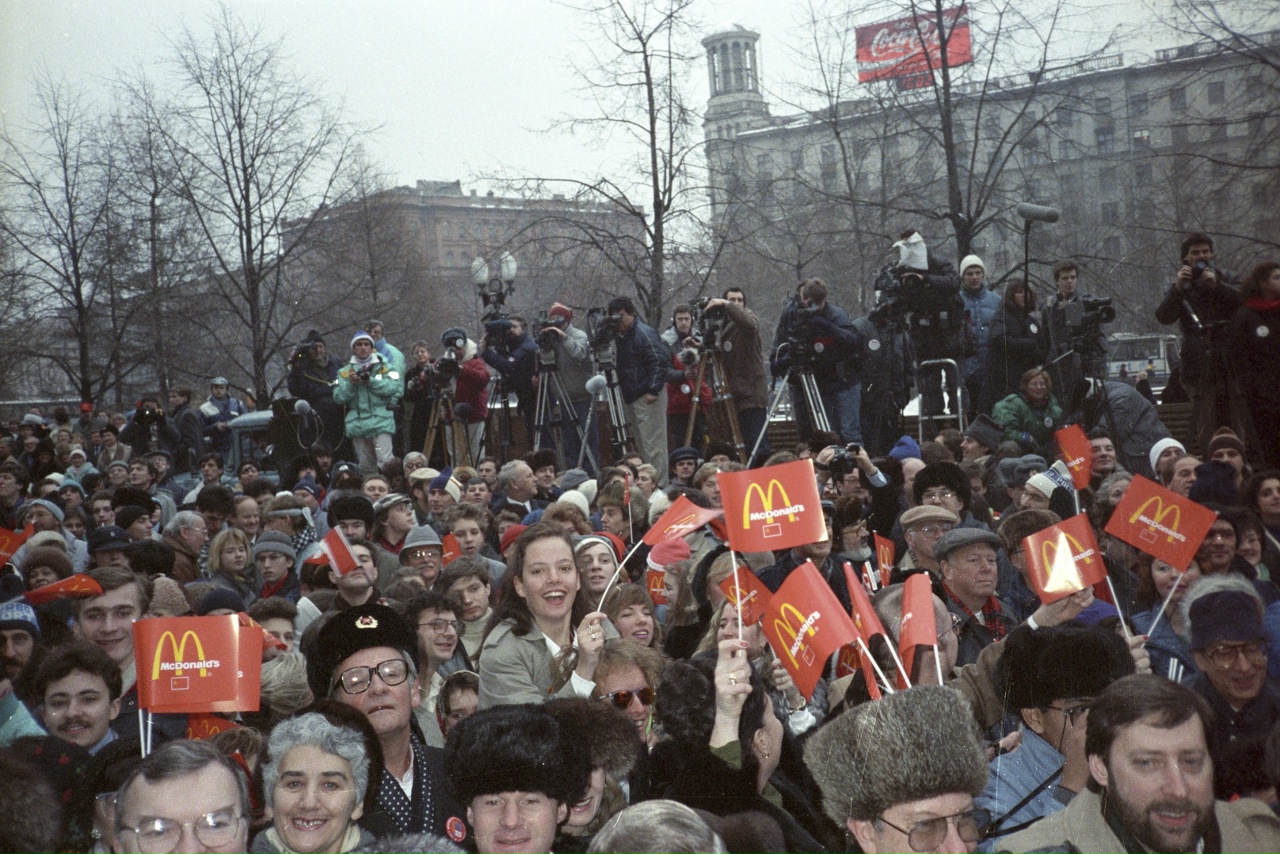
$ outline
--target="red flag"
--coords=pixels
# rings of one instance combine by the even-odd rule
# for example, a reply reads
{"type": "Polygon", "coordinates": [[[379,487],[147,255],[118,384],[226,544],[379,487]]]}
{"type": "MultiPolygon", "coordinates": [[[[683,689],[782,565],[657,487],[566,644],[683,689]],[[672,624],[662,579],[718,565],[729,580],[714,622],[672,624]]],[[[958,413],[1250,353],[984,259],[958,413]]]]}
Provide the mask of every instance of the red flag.
{"type": "Polygon", "coordinates": [[[8,561],[34,533],[34,525],[30,522],[20,531],[13,531],[0,527],[0,565],[8,561]]]}
{"type": "Polygon", "coordinates": [[[892,540],[877,533],[873,535],[878,566],[881,578],[881,587],[888,586],[895,563],[895,546],[892,540]]]}
{"type": "Polygon", "coordinates": [[[336,527],[330,530],[320,542],[322,553],[326,555],[328,564],[338,576],[344,576],[359,567],[359,562],[356,558],[345,535],[340,528],[336,527]]]}
{"type": "Polygon", "coordinates": [[[1091,480],[1093,460],[1091,443],[1079,424],[1071,424],[1056,431],[1055,436],[1061,452],[1059,457],[1067,466],[1071,473],[1074,489],[1079,490],[1088,486],[1091,480]]]}
{"type": "Polygon", "coordinates": [[[869,562],[864,562],[861,573],[861,581],[862,585],[868,594],[872,594],[878,590],[880,586],[880,580],[878,575],[872,572],[869,562]]]}
{"type": "Polygon", "coordinates": [[[187,738],[194,740],[207,740],[220,733],[228,730],[241,727],[242,725],[216,714],[205,712],[193,712],[188,715],[187,738]]]}
{"type": "Polygon", "coordinates": [[[670,506],[648,530],[642,538],[643,542],[651,546],[686,535],[723,514],[723,509],[699,507],[682,494],[670,506]]]}
{"type": "Polygon", "coordinates": [[[261,630],[241,625],[238,615],[142,619],[133,624],[140,707],[157,713],[255,711],[259,708],[262,640],[261,630]]]}
{"type": "Polygon", "coordinates": [[[631,476],[629,468],[624,474],[625,478],[625,485],[623,501],[625,507],[631,504],[631,476]]]}
{"type": "Polygon", "coordinates": [[[844,569],[849,590],[852,615],[855,627],[870,647],[870,638],[877,634],[887,635],[879,617],[873,607],[866,591],[861,584],[856,583],[852,567],[849,562],[844,562],[844,569]]]}
{"type": "Polygon", "coordinates": [[[784,549],[820,541],[826,538],[826,528],[811,458],[789,463],[738,472],[721,472],[718,480],[725,512],[730,547],[738,551],[752,552],[784,549]]]}
{"type": "Polygon", "coordinates": [[[1183,497],[1140,475],[1136,475],[1105,528],[1107,532],[1178,569],[1185,569],[1194,557],[1216,517],[1215,513],[1199,504],[1183,497]]]}
{"type": "Polygon", "coordinates": [[[654,605],[668,604],[665,582],[665,570],[649,567],[646,571],[646,588],[654,605]]]}
{"type": "Polygon", "coordinates": [[[766,607],[763,630],[777,657],[782,663],[803,695],[810,698],[830,656],[843,646],[855,640],[857,631],[837,599],[812,562],[806,562],[790,573],[766,607]]]}
{"type": "Polygon", "coordinates": [[[103,595],[103,590],[98,582],[82,573],[78,573],[68,577],[26,592],[24,596],[28,603],[34,606],[62,599],[85,598],[103,595]]]}
{"type": "Polygon", "coordinates": [[[442,566],[447,566],[454,560],[461,556],[461,552],[460,547],[456,538],[451,532],[442,536],[442,546],[443,550],[442,559],[442,566]]]}
{"type": "Polygon", "coordinates": [[[1086,514],[1081,513],[1023,539],[1023,546],[1032,587],[1045,605],[1106,580],[1106,568],[1086,514]]]}
{"type": "Polygon", "coordinates": [[[731,605],[740,610],[743,625],[752,625],[763,617],[767,606],[774,594],[763,584],[752,570],[745,565],[740,565],[736,574],[737,582],[735,586],[735,574],[730,574],[720,582],[719,587],[725,594],[731,605]]]}
{"type": "Polygon", "coordinates": [[[288,650],[288,645],[265,628],[255,621],[244,612],[238,612],[237,616],[241,626],[251,626],[261,629],[263,637],[264,652],[268,648],[284,650],[288,650]]]}
{"type": "MultiPolygon", "coordinates": [[[[938,644],[938,638],[930,579],[928,573],[916,573],[907,578],[905,585],[901,609],[901,623],[898,648],[904,666],[910,673],[914,667],[918,647],[930,648],[938,644]]],[[[899,673],[899,688],[907,688],[905,682],[899,673]]]]}
{"type": "Polygon", "coordinates": [[[865,659],[860,646],[856,642],[843,646],[837,653],[835,671],[836,679],[862,671],[869,695],[874,700],[878,700],[883,696],[876,678],[874,670],[865,659]]]}

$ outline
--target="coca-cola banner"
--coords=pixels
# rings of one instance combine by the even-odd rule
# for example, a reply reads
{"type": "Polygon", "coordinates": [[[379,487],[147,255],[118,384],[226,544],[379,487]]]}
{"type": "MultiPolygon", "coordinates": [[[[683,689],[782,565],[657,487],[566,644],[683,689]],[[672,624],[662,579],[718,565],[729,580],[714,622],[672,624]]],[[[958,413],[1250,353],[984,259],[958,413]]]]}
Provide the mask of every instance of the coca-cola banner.
{"type": "MultiPolygon", "coordinates": [[[[926,74],[942,65],[938,17],[932,14],[920,14],[856,28],[856,52],[860,83],[926,74]]],[[[962,5],[942,11],[940,24],[947,35],[947,66],[955,67],[972,61],[971,39],[966,6],[962,5]]]]}

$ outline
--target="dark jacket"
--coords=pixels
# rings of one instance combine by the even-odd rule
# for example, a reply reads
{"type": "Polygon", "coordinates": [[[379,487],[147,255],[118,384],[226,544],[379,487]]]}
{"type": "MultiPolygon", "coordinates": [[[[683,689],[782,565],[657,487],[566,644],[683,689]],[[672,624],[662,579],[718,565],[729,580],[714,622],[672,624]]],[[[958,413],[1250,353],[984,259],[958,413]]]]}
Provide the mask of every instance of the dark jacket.
{"type": "Polygon", "coordinates": [[[721,362],[724,369],[726,384],[738,409],[763,408],[768,406],[768,377],[763,351],[759,319],[753,311],[731,303],[724,307],[728,320],[722,339],[723,344],[721,362]]]}
{"type": "Polygon", "coordinates": [[[1164,298],[1155,311],[1155,317],[1160,323],[1168,325],[1176,322],[1184,335],[1180,353],[1183,386],[1193,389],[1200,380],[1208,348],[1205,327],[1230,320],[1243,302],[1239,289],[1233,286],[1239,278],[1225,270],[1216,270],[1217,282],[1211,285],[1195,283],[1186,291],[1179,290],[1175,284],[1171,285],[1164,298]],[[1184,300],[1191,308],[1200,322],[1199,329],[1188,312],[1184,300]]]}
{"type": "Polygon", "coordinates": [[[1106,376],[1106,336],[1100,325],[1084,342],[1077,341],[1072,337],[1073,330],[1068,321],[1076,306],[1091,296],[1077,290],[1066,301],[1055,295],[1048,300],[1041,314],[1044,337],[1045,359],[1052,365],[1049,369],[1055,395],[1061,400],[1070,400],[1078,381],[1084,376],[1106,376]],[[1076,345],[1081,343],[1088,345],[1083,353],[1076,345]]]}
{"type": "Polygon", "coordinates": [[[1042,363],[1044,356],[1042,334],[1038,314],[1002,306],[992,321],[989,336],[988,378],[981,405],[981,411],[989,412],[994,403],[1019,390],[1022,374],[1042,363]]]}
{"type": "Polygon", "coordinates": [[[343,438],[344,421],[342,408],[333,398],[333,391],[343,362],[335,356],[327,354],[325,363],[321,366],[305,354],[292,359],[287,380],[288,391],[296,398],[307,400],[323,424],[323,441],[331,448],[336,448],[343,438]]]}
{"type": "Polygon", "coordinates": [[[175,409],[169,418],[180,435],[180,441],[170,450],[173,458],[173,470],[178,473],[192,470],[198,457],[204,453],[204,427],[199,412],[188,402],[184,402],[175,409]]]}
{"type": "MultiPolygon", "coordinates": [[[[136,410],[119,434],[119,441],[130,446],[133,457],[140,457],[152,451],[163,450],[173,454],[174,449],[181,443],[181,435],[171,419],[163,417],[163,411],[160,409],[160,418],[148,424],[139,423],[136,410]]],[[[175,457],[174,464],[179,464],[175,457]]]]}
{"type": "Polygon", "coordinates": [[[1265,465],[1269,467],[1280,466],[1280,397],[1276,393],[1276,372],[1280,363],[1280,309],[1267,309],[1245,305],[1238,309],[1227,330],[1228,348],[1234,363],[1239,369],[1236,374],[1240,380],[1254,427],[1253,433],[1261,442],[1265,465]]]}
{"type": "Polygon", "coordinates": [[[1154,406],[1134,387],[1118,381],[1105,381],[1106,406],[1091,397],[1084,401],[1083,410],[1084,428],[1086,432],[1103,425],[1112,435],[1119,463],[1127,470],[1151,478],[1156,477],[1150,466],[1149,451],[1155,443],[1172,435],[1160,419],[1154,406]],[[1107,413],[1107,406],[1110,410],[1110,419],[1107,413]]]}
{"type": "Polygon", "coordinates": [[[509,345],[505,354],[490,346],[485,349],[481,355],[484,361],[501,375],[509,390],[523,396],[533,392],[533,384],[538,362],[538,346],[526,331],[509,345]]]}
{"type": "Polygon", "coordinates": [[[654,329],[637,318],[629,330],[617,338],[616,361],[620,388],[624,401],[629,404],[649,394],[658,395],[664,390],[668,377],[671,356],[669,349],[654,329]]]}

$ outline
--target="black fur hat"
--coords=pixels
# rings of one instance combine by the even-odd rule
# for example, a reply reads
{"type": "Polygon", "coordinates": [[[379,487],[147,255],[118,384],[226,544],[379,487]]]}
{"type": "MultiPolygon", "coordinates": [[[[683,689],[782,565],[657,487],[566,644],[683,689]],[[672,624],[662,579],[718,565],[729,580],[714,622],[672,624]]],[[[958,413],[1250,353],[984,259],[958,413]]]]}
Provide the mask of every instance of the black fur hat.
{"type": "Polygon", "coordinates": [[[930,488],[945,487],[956,493],[962,505],[967,507],[971,498],[971,489],[968,477],[956,463],[944,461],[927,465],[917,473],[913,486],[913,493],[916,504],[920,504],[923,493],[930,488]]]}
{"type": "Polygon", "coordinates": [[[462,804],[469,805],[477,796],[510,791],[539,792],[560,803],[572,804],[581,799],[587,788],[592,767],[588,743],[543,706],[527,704],[491,707],[469,716],[450,732],[445,748],[444,765],[455,793],[462,804]]]}
{"type": "Polygon", "coordinates": [[[412,661],[417,658],[417,638],[413,629],[390,607],[374,603],[367,603],[338,613],[327,621],[320,630],[307,661],[307,680],[315,698],[328,697],[334,669],[350,656],[361,650],[376,647],[388,647],[406,653],[412,661]]]}
{"type": "Polygon", "coordinates": [[[607,776],[617,781],[625,779],[638,761],[642,747],[636,728],[624,714],[606,702],[576,697],[549,700],[544,706],[560,723],[565,730],[575,734],[587,743],[592,768],[603,768],[607,776]]]}
{"type": "Polygon", "coordinates": [[[1003,696],[1007,712],[1016,714],[1019,709],[1046,707],[1058,699],[1095,697],[1116,679],[1134,672],[1134,664],[1123,640],[1115,632],[1095,627],[1068,624],[1054,627],[1012,632],[1006,640],[995,674],[997,688],[1003,696]]]}

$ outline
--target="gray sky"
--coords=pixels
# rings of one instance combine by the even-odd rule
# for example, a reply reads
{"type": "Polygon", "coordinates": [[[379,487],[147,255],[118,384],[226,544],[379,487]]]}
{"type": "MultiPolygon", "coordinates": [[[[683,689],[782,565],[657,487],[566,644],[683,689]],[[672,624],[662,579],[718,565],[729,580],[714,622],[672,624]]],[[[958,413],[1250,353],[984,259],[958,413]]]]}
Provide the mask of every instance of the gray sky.
{"type": "MultiPolygon", "coordinates": [[[[272,36],[284,36],[296,70],[319,83],[331,102],[343,101],[348,119],[379,128],[369,143],[370,153],[402,184],[420,178],[472,181],[487,175],[589,176],[623,159],[623,150],[599,150],[589,139],[546,132],[553,119],[589,109],[569,63],[590,36],[584,14],[547,0],[232,0],[231,7],[272,36]]],[[[30,79],[44,68],[102,98],[106,81],[121,71],[141,67],[160,77],[168,39],[185,23],[199,30],[217,5],[213,0],[0,0],[0,119],[11,133],[33,120],[30,79]]],[[[778,87],[802,75],[794,51],[803,41],[804,0],[702,0],[698,7],[707,34],[733,21],[759,30],[765,87],[778,87]]],[[[1118,24],[1138,10],[1136,0],[1088,0],[1118,24]]],[[[705,70],[699,64],[691,82],[699,106],[706,101],[705,70]]],[[[871,12],[865,23],[886,17],[871,12]]]]}

